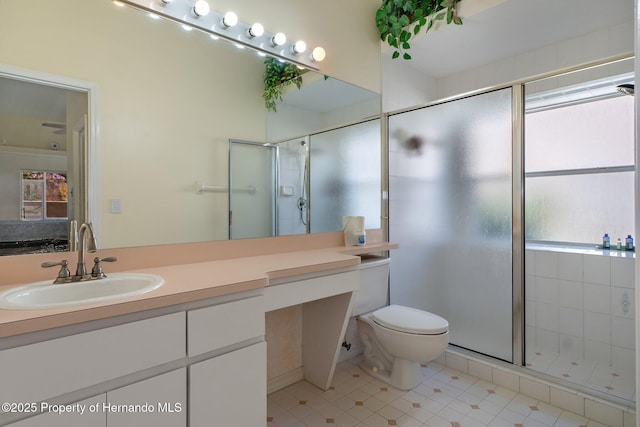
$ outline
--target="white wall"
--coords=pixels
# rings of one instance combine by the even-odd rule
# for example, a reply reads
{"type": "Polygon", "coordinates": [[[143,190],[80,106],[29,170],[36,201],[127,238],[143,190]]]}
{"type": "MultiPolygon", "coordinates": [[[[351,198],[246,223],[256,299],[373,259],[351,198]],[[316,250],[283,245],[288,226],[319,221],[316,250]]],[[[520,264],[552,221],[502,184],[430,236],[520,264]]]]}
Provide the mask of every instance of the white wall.
{"type": "Polygon", "coordinates": [[[496,85],[590,62],[621,54],[632,53],[634,48],[633,20],[630,20],[622,24],[550,45],[474,69],[455,74],[438,80],[438,97],[441,98],[496,85]]]}
{"type": "Polygon", "coordinates": [[[314,111],[283,104],[278,106],[277,112],[270,112],[268,116],[267,135],[267,142],[280,142],[295,137],[300,137],[328,130],[334,129],[361,121],[366,118],[377,117],[380,113],[380,98],[353,104],[325,112],[314,111]]]}
{"type": "Polygon", "coordinates": [[[383,68],[383,82],[382,105],[383,112],[390,112],[424,104],[432,101],[438,99],[438,91],[436,79],[425,74],[401,61],[401,59],[392,60],[386,57],[382,60],[383,68]]]}
{"type": "Polygon", "coordinates": [[[633,21],[630,20],[622,24],[530,51],[479,67],[475,67],[443,78],[435,79],[414,69],[408,64],[383,57],[383,111],[390,112],[485,88],[494,86],[614,56],[633,52],[635,39],[633,21]]]}
{"type": "Polygon", "coordinates": [[[0,141],[3,145],[24,147],[38,149],[49,149],[51,143],[57,143],[61,151],[66,149],[66,137],[63,135],[58,135],[54,133],[52,128],[42,126],[43,119],[29,117],[0,115],[0,141]]]}

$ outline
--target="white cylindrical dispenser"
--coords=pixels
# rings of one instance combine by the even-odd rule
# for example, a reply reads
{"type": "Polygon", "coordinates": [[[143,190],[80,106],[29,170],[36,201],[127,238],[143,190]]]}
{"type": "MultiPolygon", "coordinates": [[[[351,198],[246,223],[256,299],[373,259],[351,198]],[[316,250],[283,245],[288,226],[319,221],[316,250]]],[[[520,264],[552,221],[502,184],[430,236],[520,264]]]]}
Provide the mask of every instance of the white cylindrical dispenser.
{"type": "Polygon", "coordinates": [[[345,246],[365,245],[366,243],[365,220],[364,216],[343,216],[342,227],[344,232],[345,246]]]}

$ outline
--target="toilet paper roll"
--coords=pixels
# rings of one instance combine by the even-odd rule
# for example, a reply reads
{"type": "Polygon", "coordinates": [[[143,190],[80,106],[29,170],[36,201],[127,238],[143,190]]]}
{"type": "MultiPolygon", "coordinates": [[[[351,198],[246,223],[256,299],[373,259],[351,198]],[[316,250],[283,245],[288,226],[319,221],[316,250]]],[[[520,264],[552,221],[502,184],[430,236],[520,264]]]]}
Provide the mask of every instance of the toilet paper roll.
{"type": "Polygon", "coordinates": [[[343,233],[344,231],[345,246],[364,245],[366,244],[365,217],[363,216],[343,216],[342,223],[343,233]]]}

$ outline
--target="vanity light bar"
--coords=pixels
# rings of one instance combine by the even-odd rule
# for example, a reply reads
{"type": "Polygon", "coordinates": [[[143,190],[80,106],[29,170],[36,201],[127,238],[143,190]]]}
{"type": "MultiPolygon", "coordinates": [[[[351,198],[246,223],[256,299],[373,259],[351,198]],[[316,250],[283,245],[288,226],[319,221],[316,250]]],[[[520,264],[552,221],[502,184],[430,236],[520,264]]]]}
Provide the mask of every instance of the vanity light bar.
{"type": "Polygon", "coordinates": [[[186,28],[193,28],[215,37],[221,38],[238,45],[250,48],[264,54],[273,56],[311,70],[319,71],[318,62],[322,61],[311,55],[303,55],[295,48],[296,42],[286,41],[282,46],[272,42],[274,37],[280,34],[269,33],[265,29],[261,35],[251,36],[254,32],[249,32],[253,25],[239,21],[234,25],[230,25],[229,19],[225,20],[225,14],[209,9],[208,13],[198,14],[205,7],[201,4],[196,13],[193,0],[112,0],[119,5],[122,4],[177,23],[186,28]]]}

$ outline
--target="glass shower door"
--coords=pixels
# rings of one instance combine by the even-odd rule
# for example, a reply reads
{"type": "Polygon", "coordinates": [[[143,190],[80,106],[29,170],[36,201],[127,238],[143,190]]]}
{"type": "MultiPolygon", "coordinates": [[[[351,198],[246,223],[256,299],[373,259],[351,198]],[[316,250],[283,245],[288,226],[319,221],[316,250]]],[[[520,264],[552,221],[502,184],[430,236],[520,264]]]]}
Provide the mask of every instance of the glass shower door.
{"type": "Polygon", "coordinates": [[[310,233],[316,233],[342,230],[342,216],[356,215],[365,217],[365,229],[380,229],[381,209],[380,202],[381,180],[381,172],[380,119],[371,120],[316,134],[310,135],[310,151],[309,155],[310,175],[310,233]]]}
{"type": "Polygon", "coordinates": [[[231,140],[229,146],[229,239],[267,237],[276,235],[275,215],[276,161],[276,147],[257,143],[231,140]]]}
{"type": "Polygon", "coordinates": [[[509,88],[394,115],[389,117],[389,177],[390,241],[400,243],[400,249],[391,252],[391,302],[430,311],[447,319],[452,344],[508,361],[513,361],[512,330],[512,115],[512,92],[509,88]]]}

